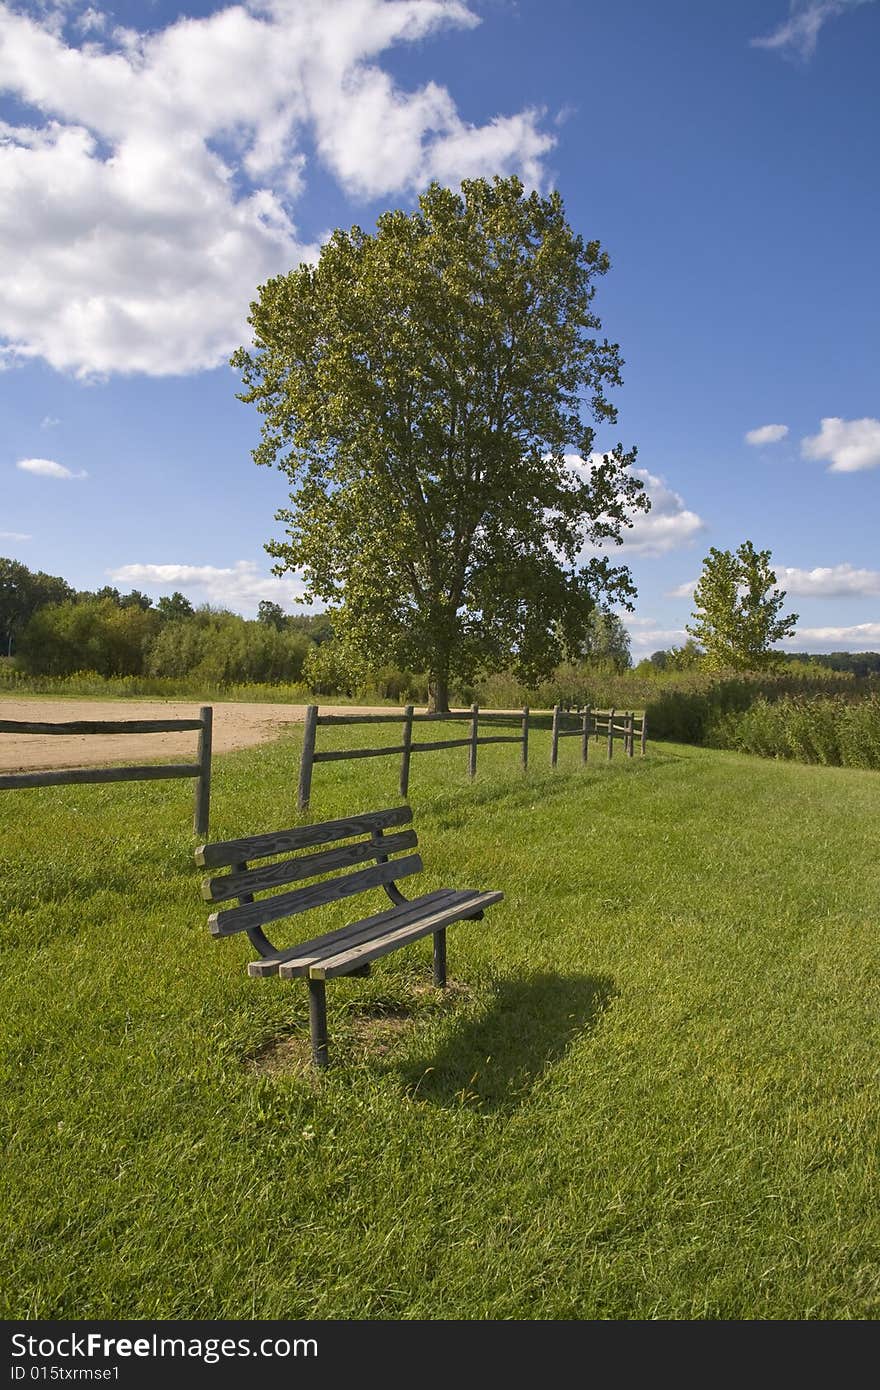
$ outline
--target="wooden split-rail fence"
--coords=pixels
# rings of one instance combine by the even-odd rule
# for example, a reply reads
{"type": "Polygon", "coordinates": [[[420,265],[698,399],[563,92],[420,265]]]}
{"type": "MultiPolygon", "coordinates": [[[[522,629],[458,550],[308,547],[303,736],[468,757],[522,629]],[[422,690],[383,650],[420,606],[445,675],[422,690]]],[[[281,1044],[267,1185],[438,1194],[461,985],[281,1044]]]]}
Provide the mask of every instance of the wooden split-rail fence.
{"type": "MultiPolygon", "coordinates": [[[[316,763],[372,757],[400,757],[399,792],[404,799],[408,794],[412,754],[461,747],[468,748],[468,773],[472,780],[477,774],[477,748],[484,744],[514,743],[520,745],[520,759],[523,770],[528,767],[530,722],[534,717],[527,706],[519,712],[482,711],[476,703],[468,710],[441,714],[415,713],[411,704],[400,714],[321,714],[318,705],[307,706],[300,766],[297,809],[303,811],[309,808],[313,768],[316,763]],[[316,748],[318,728],[343,725],[402,724],[401,743],[377,747],[320,751],[316,748]],[[413,727],[416,723],[465,722],[470,725],[467,737],[414,742],[413,727]],[[480,734],[480,723],[519,724],[519,732],[512,734],[480,734]]],[[[605,738],[610,760],[615,737],[623,737],[625,752],[632,758],[635,740],[639,739],[642,756],[646,750],[647,728],[645,716],[613,711],[587,710],[573,715],[558,706],[553,711],[551,746],[551,767],[557,766],[559,739],[577,734],[582,738],[582,761],[586,762],[588,738],[605,738]],[[577,729],[567,727],[565,720],[578,719],[577,729]]]]}
{"type": "Polygon", "coordinates": [[[309,807],[313,764],[321,762],[348,760],[358,758],[400,756],[399,794],[404,798],[408,795],[411,758],[413,754],[458,747],[468,747],[468,772],[472,780],[477,774],[477,747],[488,744],[513,743],[520,744],[522,768],[528,765],[529,710],[524,707],[520,715],[481,711],[476,703],[470,710],[441,714],[415,713],[412,705],[406,706],[402,714],[320,714],[318,705],[309,705],[306,712],[298,794],[298,808],[303,811],[309,807]],[[327,726],[393,723],[402,724],[401,743],[375,748],[316,751],[317,728],[327,726]],[[467,737],[426,741],[413,741],[413,725],[434,722],[465,721],[470,725],[467,737]],[[520,731],[515,734],[479,734],[479,722],[510,723],[512,719],[520,721],[520,731]]]}
{"type": "Polygon", "coordinates": [[[158,764],[139,766],[90,767],[14,773],[0,775],[0,790],[31,787],[187,778],[195,778],[194,832],[201,835],[208,834],[209,823],[212,745],[212,706],[200,707],[199,718],[113,721],[79,721],[60,723],[0,720],[0,733],[27,735],[109,735],[199,732],[196,762],[187,764],[158,764]]]}
{"type": "Polygon", "coordinates": [[[557,766],[559,743],[560,738],[579,737],[581,741],[581,762],[587,763],[589,743],[591,738],[597,743],[602,742],[606,748],[608,760],[612,760],[615,736],[623,739],[624,754],[632,759],[634,755],[635,740],[639,741],[641,756],[645,755],[647,744],[647,720],[646,713],[624,712],[613,709],[608,710],[580,709],[575,712],[558,705],[554,707],[551,739],[551,767],[557,766]]]}

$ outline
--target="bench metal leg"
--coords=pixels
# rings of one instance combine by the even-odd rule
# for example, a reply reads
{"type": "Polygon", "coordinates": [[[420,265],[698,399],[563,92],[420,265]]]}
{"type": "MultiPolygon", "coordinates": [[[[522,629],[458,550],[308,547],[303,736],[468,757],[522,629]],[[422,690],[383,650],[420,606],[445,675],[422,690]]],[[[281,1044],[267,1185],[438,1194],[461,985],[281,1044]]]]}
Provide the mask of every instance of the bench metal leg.
{"type": "Polygon", "coordinates": [[[325,984],[323,980],[309,980],[309,1011],[313,1065],[325,1069],[329,1064],[326,1010],[325,984]]]}
{"type": "Polygon", "coordinates": [[[446,957],[446,932],[444,928],[433,933],[433,977],[435,985],[439,987],[445,987],[447,980],[446,957]]]}

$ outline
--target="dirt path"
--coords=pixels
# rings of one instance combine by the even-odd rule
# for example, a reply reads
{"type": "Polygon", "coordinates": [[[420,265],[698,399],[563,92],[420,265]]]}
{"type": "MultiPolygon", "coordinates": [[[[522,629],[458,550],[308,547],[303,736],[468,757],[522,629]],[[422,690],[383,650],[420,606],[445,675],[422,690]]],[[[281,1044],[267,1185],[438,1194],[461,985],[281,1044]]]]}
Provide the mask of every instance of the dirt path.
{"type": "MultiPolygon", "coordinates": [[[[194,758],[197,734],[186,732],[178,734],[84,735],[25,735],[0,733],[0,772],[31,771],[73,767],[98,766],[115,762],[138,762],[181,756],[194,758]]],[[[69,721],[180,718],[198,717],[198,703],[174,701],[108,701],[27,699],[4,699],[0,699],[0,719],[53,723],[69,721]]],[[[289,725],[303,721],[306,705],[246,703],[214,703],[213,748],[218,753],[250,746],[276,738],[289,725]]],[[[394,713],[394,709],[362,706],[345,707],[346,713],[394,713]]]]}

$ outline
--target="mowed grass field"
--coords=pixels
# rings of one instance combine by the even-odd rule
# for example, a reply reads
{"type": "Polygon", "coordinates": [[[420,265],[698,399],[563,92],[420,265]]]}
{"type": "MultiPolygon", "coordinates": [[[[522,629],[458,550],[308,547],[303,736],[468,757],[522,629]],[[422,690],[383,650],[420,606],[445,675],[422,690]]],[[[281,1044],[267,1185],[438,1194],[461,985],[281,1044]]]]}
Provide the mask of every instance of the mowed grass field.
{"type": "MultiPolygon", "coordinates": [[[[880,1213],[877,1202],[880,921],[880,779],[876,773],[798,766],[673,745],[650,745],[648,758],[578,765],[578,740],[563,743],[557,772],[548,769],[549,735],[537,733],[525,778],[514,746],[481,748],[478,781],[467,783],[465,749],[414,757],[410,792],[427,871],[403,886],[411,893],[446,885],[503,889],[506,898],[480,923],[460,923],[447,934],[452,986],[445,996],[431,987],[430,938],[378,962],[370,978],[334,982],[327,988],[334,1067],[321,1076],[309,1070],[305,984],[248,979],[246,939],[212,940],[192,858],[191,784],[179,782],[0,793],[3,974],[2,1312],[7,1318],[868,1319],[880,1315],[880,1213]]],[[[293,825],[299,747],[295,737],[215,760],[212,839],[293,825]]],[[[312,820],[396,804],[397,762],[375,759],[315,767],[312,820]]],[[[348,903],[298,919],[301,939],[356,915],[348,903]]],[[[321,746],[398,737],[393,727],[320,732],[321,746]]]]}

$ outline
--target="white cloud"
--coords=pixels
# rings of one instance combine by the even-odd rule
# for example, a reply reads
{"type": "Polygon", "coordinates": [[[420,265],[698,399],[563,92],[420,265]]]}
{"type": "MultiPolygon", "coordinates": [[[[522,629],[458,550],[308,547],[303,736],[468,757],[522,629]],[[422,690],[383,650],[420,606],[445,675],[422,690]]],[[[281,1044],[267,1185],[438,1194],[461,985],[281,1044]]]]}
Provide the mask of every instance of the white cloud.
{"type": "Polygon", "coordinates": [[[45,430],[51,429],[59,425],[62,422],[58,418],[47,415],[40,421],[40,429],[45,430]]]}
{"type": "MultiPolygon", "coordinates": [[[[807,569],[775,565],[774,569],[777,579],[777,587],[791,596],[824,598],[880,596],[880,571],[854,567],[847,562],[835,566],[807,569]]],[[[681,584],[667,593],[668,598],[687,599],[692,597],[699,580],[694,579],[681,584]]]]}
{"type": "Polygon", "coordinates": [[[810,570],[787,567],[775,567],[779,587],[791,595],[828,598],[880,596],[880,571],[856,568],[847,563],[831,567],[817,567],[810,570]]]}
{"type": "Polygon", "coordinates": [[[450,29],[467,30],[481,22],[462,0],[252,0],[149,32],[102,28],[99,10],[85,11],[90,42],[67,42],[57,9],[41,18],[15,11],[0,0],[0,88],[42,117],[39,126],[0,124],[0,335],[3,366],[41,356],[54,367],[85,377],[121,372],[177,374],[215,367],[247,336],[246,309],[261,282],[318,253],[296,230],[292,204],[303,188],[311,150],[347,193],[375,198],[420,188],[434,177],[451,183],[466,175],[519,172],[529,184],[541,183],[543,157],[555,143],[531,108],[474,127],[462,119],[448,90],[433,82],[404,92],[377,63],[387,49],[450,29]]]}
{"type": "Polygon", "coordinates": [[[25,542],[31,540],[33,537],[29,534],[13,532],[14,531],[0,531],[0,540],[8,540],[16,542],[25,542]]]}
{"type": "Polygon", "coordinates": [[[26,458],[17,460],[16,467],[20,470],[39,476],[67,480],[84,478],[88,476],[85,470],[75,473],[65,466],[53,460],[42,458],[26,458]]]}
{"type": "Polygon", "coordinates": [[[699,579],[695,579],[686,582],[669,591],[666,596],[670,598],[683,599],[689,599],[693,597],[699,579]]]}
{"type": "Polygon", "coordinates": [[[760,446],[778,442],[787,436],[789,432],[789,426],[780,424],[769,424],[748,431],[745,435],[745,442],[753,446],[760,446]]]}
{"type": "Polygon", "coordinates": [[[646,514],[637,512],[632,528],[624,531],[623,551],[644,556],[658,556],[690,544],[705,528],[705,523],[699,515],[687,507],[681,495],[668,487],[664,480],[645,469],[636,468],[634,473],[644,481],[651,501],[651,510],[646,514]]]}
{"type": "Polygon", "coordinates": [[[806,458],[830,460],[830,472],[849,472],[865,470],[880,466],[880,420],[869,417],[848,421],[838,417],[823,417],[819,434],[806,437],[801,442],[801,454],[806,458]]]}
{"type": "Polygon", "coordinates": [[[84,34],[91,33],[101,33],[107,30],[108,18],[107,14],[92,7],[88,7],[74,22],[74,26],[77,31],[84,34]]]}
{"type": "Polygon", "coordinates": [[[110,578],[119,583],[170,592],[178,589],[197,603],[206,602],[250,614],[256,613],[260,600],[267,599],[280,604],[290,611],[311,611],[309,607],[295,603],[305,590],[302,581],[295,576],[274,577],[261,572],[254,562],[240,561],[231,567],[217,567],[209,565],[132,563],[110,571],[110,578]]]}
{"type": "MultiPolygon", "coordinates": [[[[694,512],[687,508],[682,497],[667,486],[664,480],[645,469],[635,468],[632,473],[642,480],[651,501],[651,509],[648,513],[638,512],[634,514],[632,526],[622,530],[623,544],[619,551],[649,557],[662,555],[689,544],[705,529],[705,522],[694,512]]],[[[566,464],[574,471],[588,476],[594,467],[602,462],[603,454],[595,453],[585,462],[578,454],[566,455],[566,464]]]]}
{"type": "Polygon", "coordinates": [[[654,618],[636,618],[622,611],[620,616],[630,635],[632,653],[636,660],[657,650],[683,645],[689,635],[683,628],[661,627],[654,618]]]}
{"type": "Polygon", "coordinates": [[[872,0],[790,0],[790,11],[788,19],[769,35],[751,39],[751,46],[775,50],[785,56],[807,62],[815,53],[819,32],[825,23],[864,3],[872,3],[872,0]]]}
{"type": "Polygon", "coordinates": [[[804,648],[827,652],[831,646],[839,649],[868,650],[875,649],[880,643],[880,622],[867,622],[849,626],[798,628],[793,635],[785,641],[785,646],[793,650],[804,648]]]}

